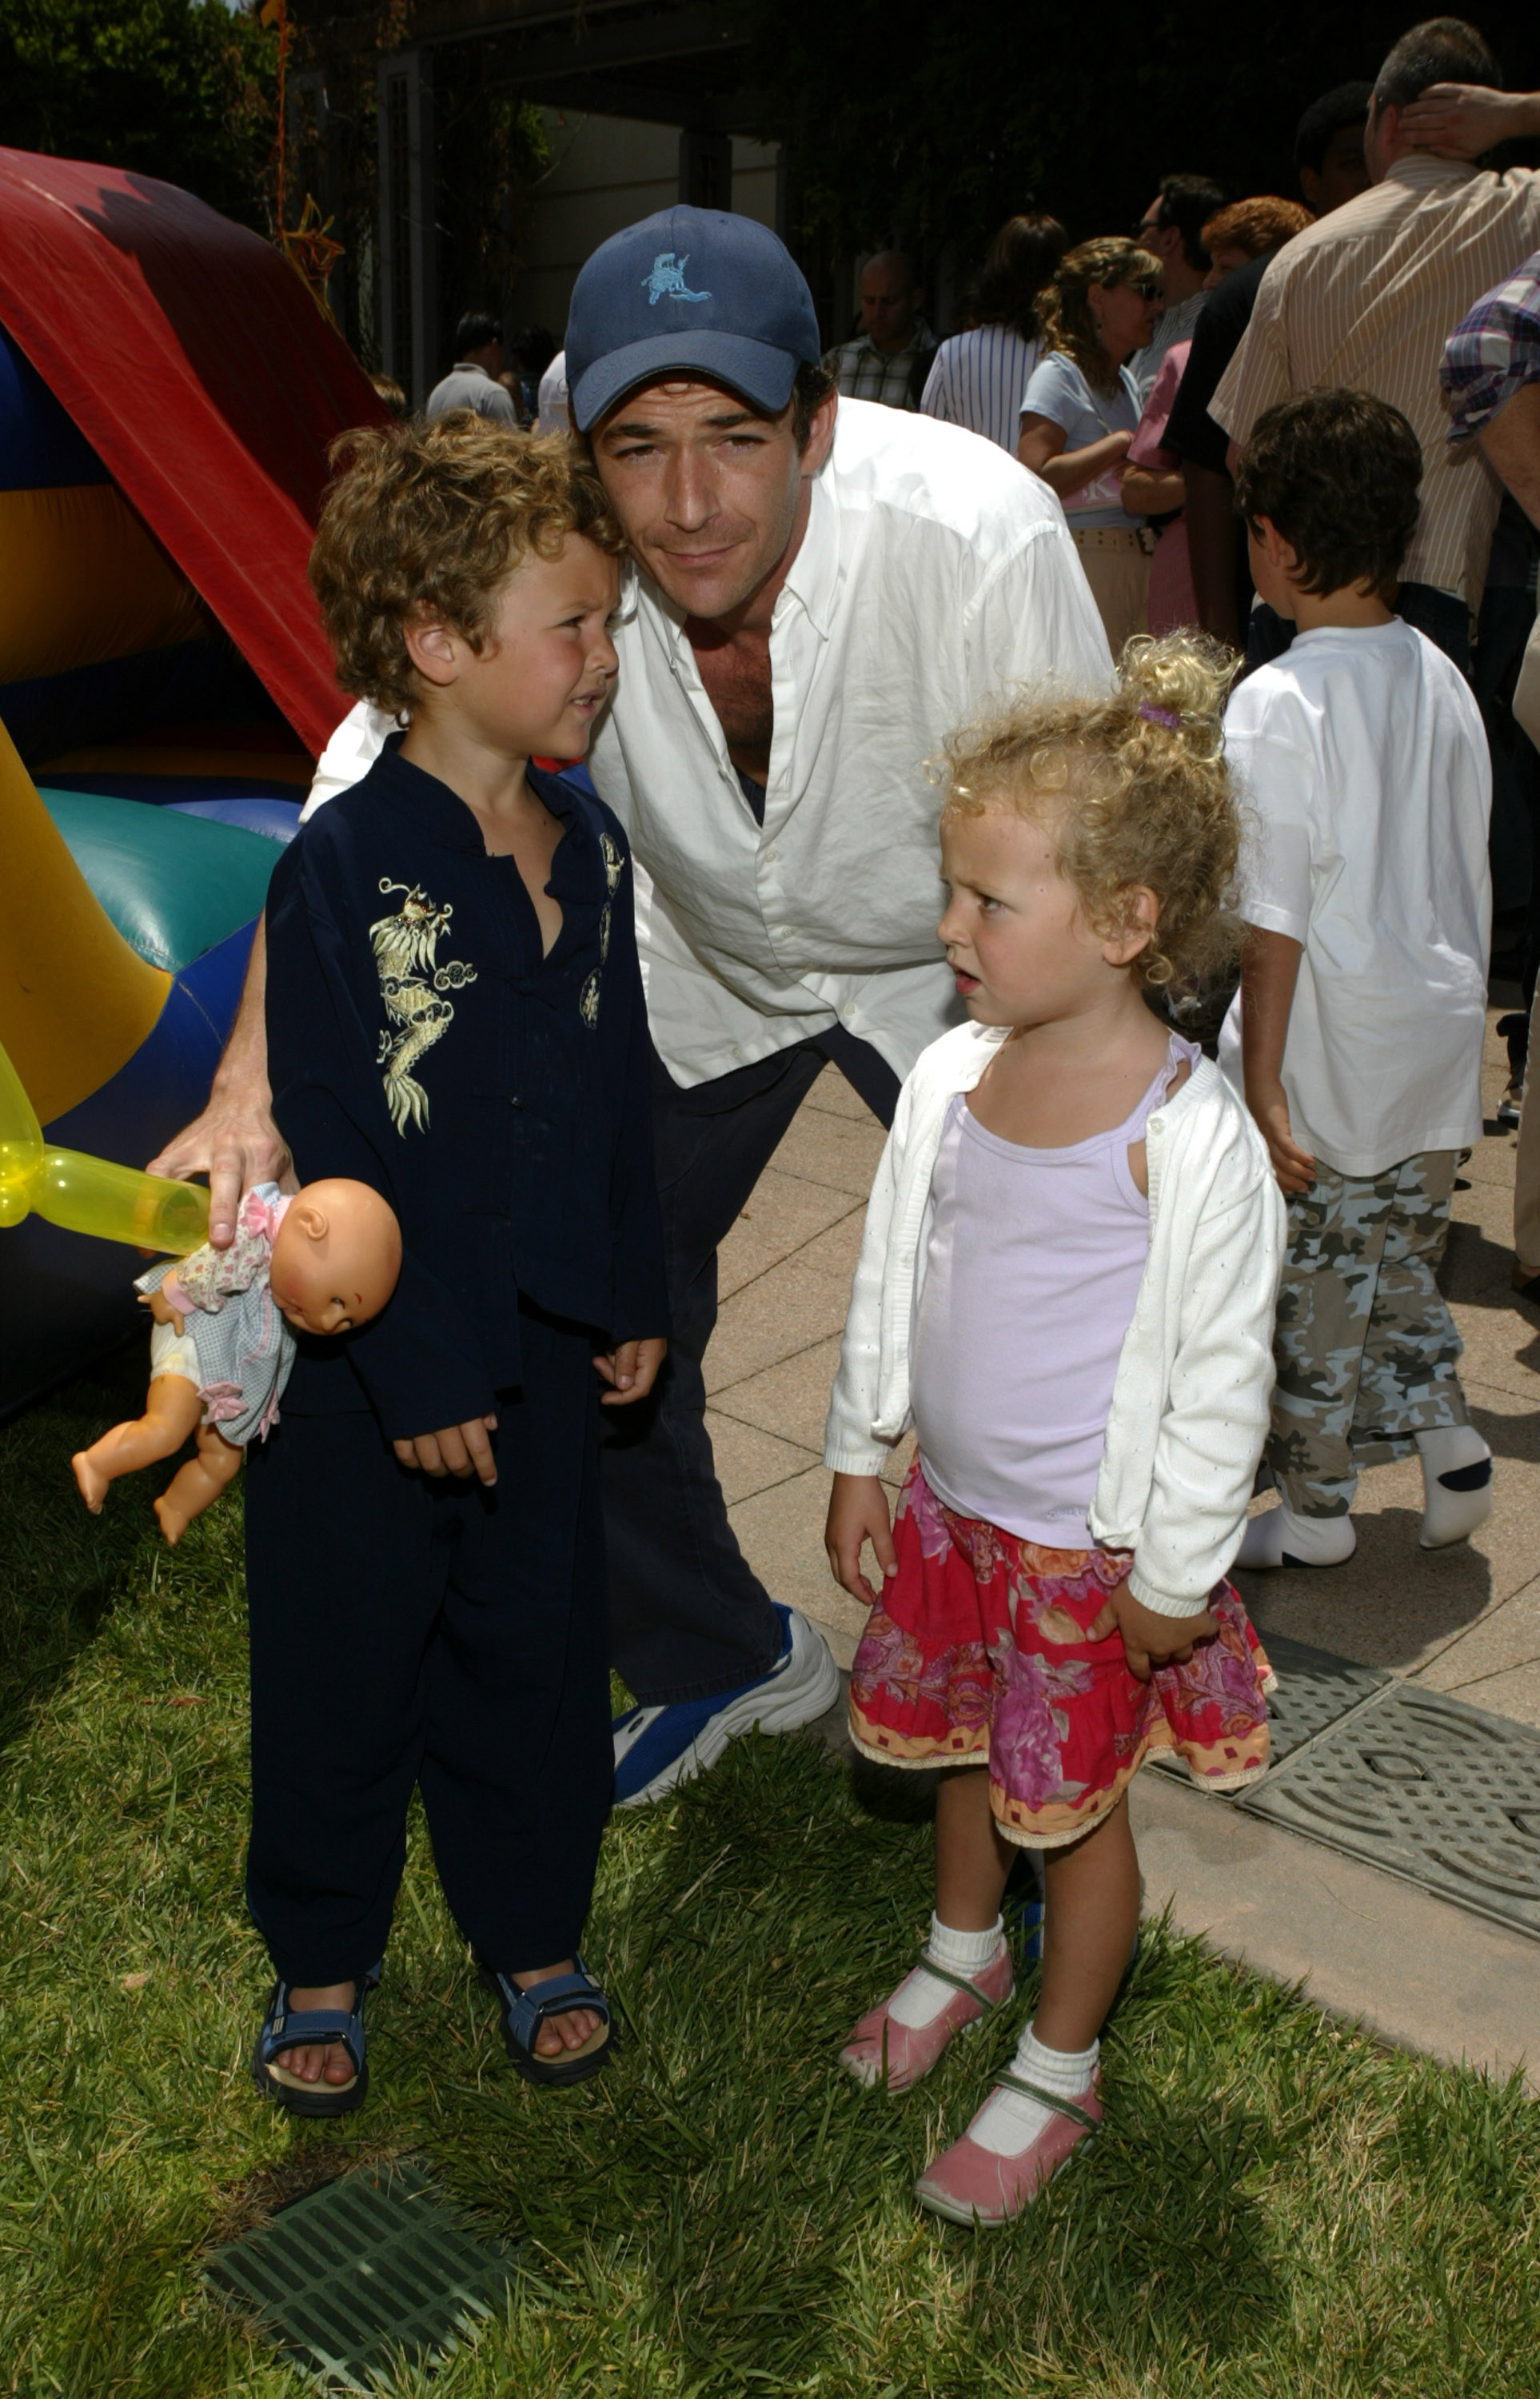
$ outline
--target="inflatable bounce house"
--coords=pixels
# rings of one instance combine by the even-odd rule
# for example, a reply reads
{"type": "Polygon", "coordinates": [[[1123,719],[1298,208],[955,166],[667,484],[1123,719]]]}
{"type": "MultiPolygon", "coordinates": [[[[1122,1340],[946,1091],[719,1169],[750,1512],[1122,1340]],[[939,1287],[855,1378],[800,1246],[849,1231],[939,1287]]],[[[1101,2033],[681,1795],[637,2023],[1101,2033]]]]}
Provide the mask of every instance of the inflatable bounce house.
{"type": "MultiPolygon", "coordinates": [[[[347,704],[336,689],[304,569],[331,442],[347,427],[382,421],[381,401],[293,267],[267,244],[174,187],[114,170],[0,149],[0,1085],[47,1147],[138,1169],[201,1109],[237,1001],[273,863],[294,829],[314,758],[347,704]]],[[[133,1250],[52,1223],[6,1189],[6,1128],[0,1125],[0,1411],[14,1407],[134,1329],[133,1250]]]]}

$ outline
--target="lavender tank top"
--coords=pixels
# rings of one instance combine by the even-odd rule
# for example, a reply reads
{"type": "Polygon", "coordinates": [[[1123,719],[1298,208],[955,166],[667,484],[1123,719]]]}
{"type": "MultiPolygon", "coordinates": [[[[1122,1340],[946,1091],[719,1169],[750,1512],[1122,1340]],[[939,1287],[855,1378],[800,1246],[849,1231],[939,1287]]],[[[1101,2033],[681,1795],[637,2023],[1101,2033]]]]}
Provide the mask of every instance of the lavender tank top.
{"type": "Polygon", "coordinates": [[[931,1180],[931,1220],[912,1344],[912,1404],[923,1470],[937,1497],[955,1511],[1054,1549],[1093,1547],[1086,1520],[1100,1469],[1115,1375],[1149,1252],[1148,1203],[1133,1180],[1127,1155],[1183,1063],[1196,1064],[1199,1049],[1173,1035],[1167,1062],[1125,1123],[1073,1146],[1041,1150],[1012,1144],[980,1126],[959,1093],[950,1105],[931,1180]]]}

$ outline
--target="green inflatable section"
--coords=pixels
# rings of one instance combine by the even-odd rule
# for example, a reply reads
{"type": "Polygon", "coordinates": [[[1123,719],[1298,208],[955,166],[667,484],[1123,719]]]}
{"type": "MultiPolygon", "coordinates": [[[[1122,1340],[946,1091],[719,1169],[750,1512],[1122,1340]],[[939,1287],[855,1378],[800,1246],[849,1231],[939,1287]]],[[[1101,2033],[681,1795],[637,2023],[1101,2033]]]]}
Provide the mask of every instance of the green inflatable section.
{"type": "Polygon", "coordinates": [[[39,794],[101,905],[122,936],[149,963],[174,972],[187,966],[261,914],[280,846],[261,834],[139,801],[44,788],[39,794]]]}

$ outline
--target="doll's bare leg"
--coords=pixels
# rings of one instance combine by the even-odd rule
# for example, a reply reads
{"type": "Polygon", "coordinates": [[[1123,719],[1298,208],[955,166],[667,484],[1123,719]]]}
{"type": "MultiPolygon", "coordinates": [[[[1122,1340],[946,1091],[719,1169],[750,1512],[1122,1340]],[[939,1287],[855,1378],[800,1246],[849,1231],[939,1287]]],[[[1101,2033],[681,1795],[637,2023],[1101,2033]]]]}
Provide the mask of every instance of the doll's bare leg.
{"type": "Polygon", "coordinates": [[[215,1425],[206,1424],[198,1428],[196,1455],[182,1465],[165,1494],[153,1504],[167,1543],[174,1547],[190,1523],[226,1488],[239,1470],[244,1455],[242,1448],[225,1439],[215,1425]]]}
{"type": "Polygon", "coordinates": [[[80,1494],[92,1512],[100,1513],[110,1481],[174,1455],[196,1427],[202,1411],[196,1387],[183,1376],[163,1375],[151,1381],[143,1417],[118,1424],[88,1449],[71,1458],[80,1494]]]}

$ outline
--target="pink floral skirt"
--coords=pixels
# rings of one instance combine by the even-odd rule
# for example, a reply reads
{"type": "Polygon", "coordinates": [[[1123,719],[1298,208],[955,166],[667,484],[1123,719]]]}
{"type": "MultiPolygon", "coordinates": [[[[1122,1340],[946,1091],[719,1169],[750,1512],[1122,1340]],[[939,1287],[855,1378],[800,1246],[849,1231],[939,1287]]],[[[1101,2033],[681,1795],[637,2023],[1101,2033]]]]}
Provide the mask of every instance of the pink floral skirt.
{"type": "Polygon", "coordinates": [[[898,1563],[858,1647],[850,1682],[851,1735],[863,1755],[905,1768],[988,1761],[993,1810],[1003,1837],[1023,1847],[1054,1848],[1074,1841],[1112,1810],[1150,1751],[1178,1752],[1195,1781],[1210,1791],[1232,1791],[1259,1778],[1269,1761],[1265,1693],[1276,1680],[1237,1592],[1223,1581],[1206,1602],[1220,1630],[1196,1646],[1190,1661],[1158,1666],[1147,1684],[1131,1674],[1118,1631],[1094,1641],[1087,1633],[1132,1562],[1100,1552],[1051,1550],[947,1509],[929,1488],[916,1458],[900,1498],[894,1526],[898,1563]]]}

